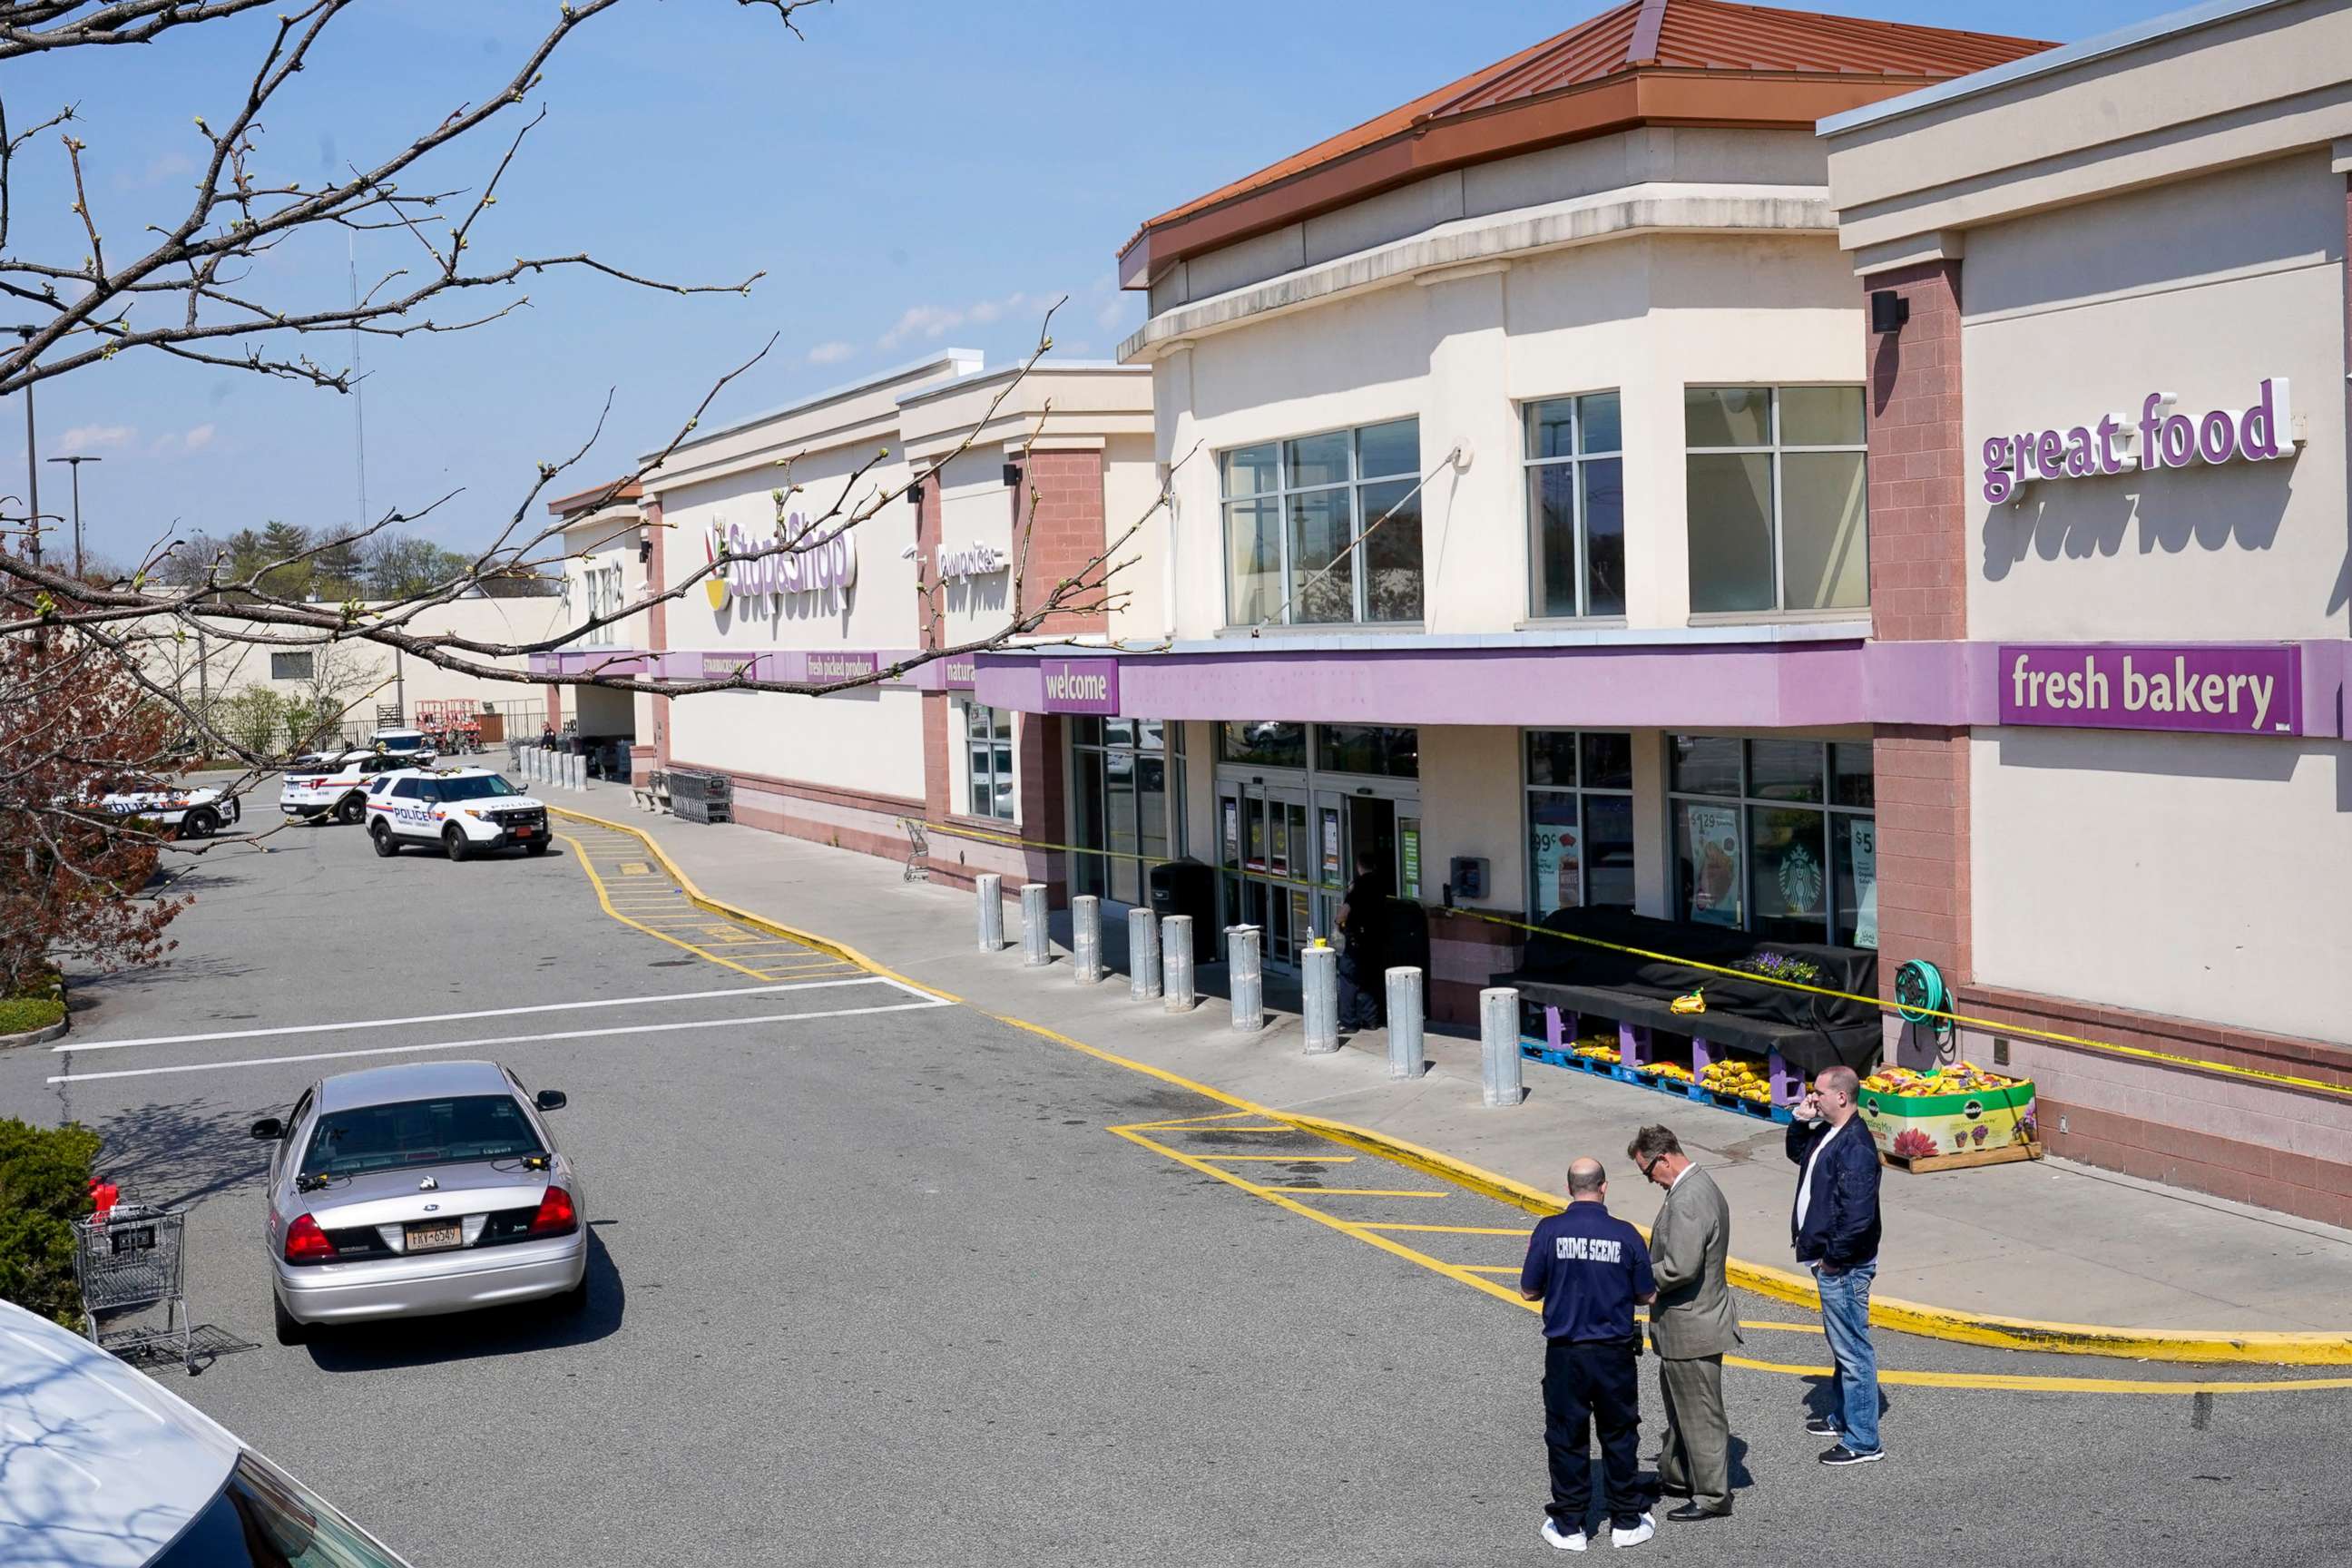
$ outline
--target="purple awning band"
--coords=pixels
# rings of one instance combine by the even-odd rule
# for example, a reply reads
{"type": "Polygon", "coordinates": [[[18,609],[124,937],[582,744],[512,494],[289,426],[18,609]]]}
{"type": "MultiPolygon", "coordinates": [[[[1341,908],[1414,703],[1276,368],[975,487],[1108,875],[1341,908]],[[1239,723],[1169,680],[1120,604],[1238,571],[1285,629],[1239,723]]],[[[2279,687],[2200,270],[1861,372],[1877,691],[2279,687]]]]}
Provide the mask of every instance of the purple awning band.
{"type": "MultiPolygon", "coordinates": [[[[1274,719],[1318,722],[1562,728],[1793,728],[1868,723],[1986,728],[2000,723],[2000,644],[1946,642],[1606,647],[1306,652],[1273,649],[1120,658],[1117,711],[1125,716],[1173,720],[1274,719]]],[[[2341,731],[2339,692],[2352,673],[2352,643],[2332,641],[2284,646],[2300,648],[2303,698],[2294,733],[2333,737],[2341,731]]],[[[1038,660],[982,657],[976,696],[988,705],[1028,712],[1053,712],[1038,660]]]]}

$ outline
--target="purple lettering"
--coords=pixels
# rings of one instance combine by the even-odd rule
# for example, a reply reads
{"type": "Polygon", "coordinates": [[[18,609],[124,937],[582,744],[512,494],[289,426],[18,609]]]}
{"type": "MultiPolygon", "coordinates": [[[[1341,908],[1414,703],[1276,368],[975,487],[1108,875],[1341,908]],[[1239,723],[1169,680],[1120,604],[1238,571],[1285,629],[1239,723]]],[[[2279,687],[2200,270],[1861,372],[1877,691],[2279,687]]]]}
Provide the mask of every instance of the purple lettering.
{"type": "Polygon", "coordinates": [[[2280,424],[2292,421],[2289,383],[2284,378],[2263,380],[2260,401],[2246,412],[2238,442],[2239,455],[2252,460],[2268,460],[2281,456],[2280,424]]]}
{"type": "Polygon", "coordinates": [[[2237,432],[2234,418],[2226,411],[2213,410],[2204,416],[2199,426],[2199,454],[2209,465],[2227,462],[2236,452],[2237,432]]]}
{"type": "Polygon", "coordinates": [[[2043,430],[2037,438],[2037,468],[2043,478],[2058,478],[2064,470],[2064,439],[2057,430],[2043,430]]]}
{"type": "Polygon", "coordinates": [[[2102,416],[2097,427],[2098,449],[2098,471],[2105,476],[2122,472],[2125,465],[2113,450],[2113,439],[2122,427],[2119,422],[2111,415],[2102,416]]]}
{"type": "Polygon", "coordinates": [[[2146,396],[2138,426],[2140,435],[2139,465],[2143,471],[2164,466],[2164,459],[2158,442],[2159,421],[2155,412],[2168,400],[2163,393],[2151,393],[2146,396]]]}
{"type": "Polygon", "coordinates": [[[2070,477],[2088,477],[2098,471],[2092,447],[2091,433],[2087,428],[2078,426],[2069,431],[2067,438],[2069,444],[2065,460],[2065,470],[2070,477]]]}
{"type": "Polygon", "coordinates": [[[1987,438],[1982,447],[1983,470],[1982,496],[1990,503],[1998,504],[2008,499],[2014,489],[2014,479],[2010,471],[2008,441],[2003,437],[1987,438]]]}
{"type": "Polygon", "coordinates": [[[2195,448],[2195,426],[2189,416],[2176,414],[2167,417],[2161,426],[2162,458],[2166,467],[2184,467],[2192,459],[2195,448]]]}

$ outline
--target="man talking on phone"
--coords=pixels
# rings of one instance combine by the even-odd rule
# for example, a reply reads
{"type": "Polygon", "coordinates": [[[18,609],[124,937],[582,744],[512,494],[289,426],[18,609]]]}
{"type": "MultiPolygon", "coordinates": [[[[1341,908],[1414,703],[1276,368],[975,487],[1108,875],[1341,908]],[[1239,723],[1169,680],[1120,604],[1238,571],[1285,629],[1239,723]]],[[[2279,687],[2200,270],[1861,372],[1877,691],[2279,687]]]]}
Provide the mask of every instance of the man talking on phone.
{"type": "Polygon", "coordinates": [[[1846,1468],[1884,1458],[1879,1430],[1879,1386],[1869,1323],[1869,1300],[1882,1233],[1879,1207],[1880,1161],[1874,1142],[1857,1115],[1858,1076],[1851,1068],[1837,1066],[1822,1070],[1797,1108],[1786,1138],[1787,1153],[1801,1171],[1791,1218],[1796,1258],[1812,1269],[1833,1364],[1831,1411],[1808,1421],[1807,1433],[1838,1441],[1818,1457],[1823,1466],[1846,1468]]]}

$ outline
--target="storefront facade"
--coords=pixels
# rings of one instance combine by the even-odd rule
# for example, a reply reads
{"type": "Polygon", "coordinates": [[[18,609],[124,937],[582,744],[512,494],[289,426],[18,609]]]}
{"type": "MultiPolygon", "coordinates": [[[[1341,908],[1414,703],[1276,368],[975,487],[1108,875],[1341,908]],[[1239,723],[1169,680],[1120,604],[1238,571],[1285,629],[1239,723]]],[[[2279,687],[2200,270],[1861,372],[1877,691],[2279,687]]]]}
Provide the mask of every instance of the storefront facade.
{"type": "MultiPolygon", "coordinates": [[[[953,351],[694,437],[624,493],[590,492],[552,504],[565,529],[573,624],[662,593],[702,567],[787,539],[793,548],[722,566],[687,591],[534,661],[543,673],[638,672],[666,683],[720,680],[740,670],[768,680],[861,682],[824,696],[717,690],[671,697],[550,685],[550,717],[572,712],[583,735],[625,723],[638,776],[661,769],[719,773],[730,781],[736,821],[904,861],[910,856],[909,821],[931,826],[928,872],[951,880],[995,870],[1012,885],[1034,879],[1068,892],[1072,756],[1058,716],[992,708],[978,700],[975,646],[1003,637],[1015,616],[1117,543],[1149,559],[1164,546],[1153,525],[1106,534],[1107,515],[1143,517],[1154,494],[1148,375],[1118,365],[1076,363],[987,371],[972,351],[953,351]]],[[[1112,618],[1152,599],[1147,573],[1111,599],[1086,593],[1066,601],[1091,613],[1050,616],[1025,641],[1101,642],[1112,618]]],[[[1165,833],[1129,854],[1165,856],[1165,833]]]]}
{"type": "Polygon", "coordinates": [[[2197,1070],[2208,1062],[2327,1083],[2352,1083],[2352,1035],[2328,993],[2349,930],[2343,890],[2352,879],[2352,758],[2342,734],[2347,644],[2347,256],[2352,117],[2342,63],[2352,57],[2352,15],[2335,4],[2219,3],[1823,122],[1841,238],[1886,330],[1868,332],[1874,637],[1957,672],[1966,721],[1902,730],[1880,740],[1882,943],[1941,967],[1964,1013],[2158,1054],[2132,1060],[1994,1028],[1960,1030],[1958,1048],[2036,1079],[2046,1140],[2066,1155],[2341,1224],[2352,1224],[2352,1105],[2295,1087],[2197,1070]]]}
{"type": "MultiPolygon", "coordinates": [[[[1329,930],[1359,864],[1428,914],[1433,1016],[1468,1020],[1480,984],[1514,963],[1525,925],[1563,907],[1609,907],[1818,942],[1864,942],[1875,929],[1874,721],[1939,710],[1939,683],[1873,659],[1863,306],[1838,244],[1814,120],[2042,47],[1925,28],[1743,12],[1736,41],[1708,33],[1716,9],[1633,4],[1144,226],[1121,258],[1126,282],[1150,294],[1150,316],[1121,354],[1149,368],[1175,518],[1163,626],[1135,625],[1107,671],[1117,716],[1181,735],[1176,847],[1218,868],[1219,920],[1262,925],[1271,963],[1329,930]]],[[[982,695],[1013,709],[1057,705],[1048,668],[992,658],[981,672],[982,695]]]]}

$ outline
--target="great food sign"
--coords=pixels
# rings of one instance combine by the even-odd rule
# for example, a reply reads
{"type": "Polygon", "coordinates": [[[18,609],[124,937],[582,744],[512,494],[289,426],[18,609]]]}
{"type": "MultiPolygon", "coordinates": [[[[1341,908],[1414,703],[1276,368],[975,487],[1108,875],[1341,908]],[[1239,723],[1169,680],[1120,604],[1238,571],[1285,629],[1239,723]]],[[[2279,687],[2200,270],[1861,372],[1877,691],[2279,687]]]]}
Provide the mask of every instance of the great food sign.
{"type": "Polygon", "coordinates": [[[2300,648],[2294,645],[2001,645],[2000,646],[2000,721],[2001,724],[2255,734],[2301,733],[2300,648]]]}
{"type": "Polygon", "coordinates": [[[2214,409],[2199,416],[2171,411],[2178,399],[2172,393],[2150,392],[2142,398],[2136,416],[2128,412],[2107,413],[2092,423],[1991,437],[1981,446],[1981,495],[1989,504],[2011,500],[2030,479],[2055,480],[2294,458],[2300,439],[2287,378],[2274,377],[2261,381],[2257,400],[2242,410],[2214,409]]]}
{"type": "Polygon", "coordinates": [[[738,524],[714,522],[706,534],[706,555],[719,569],[703,581],[712,610],[725,609],[731,600],[744,598],[776,600],[804,594],[846,592],[856,581],[856,535],[845,524],[823,534],[800,513],[788,516],[780,531],[764,539],[751,536],[738,524]]]}

